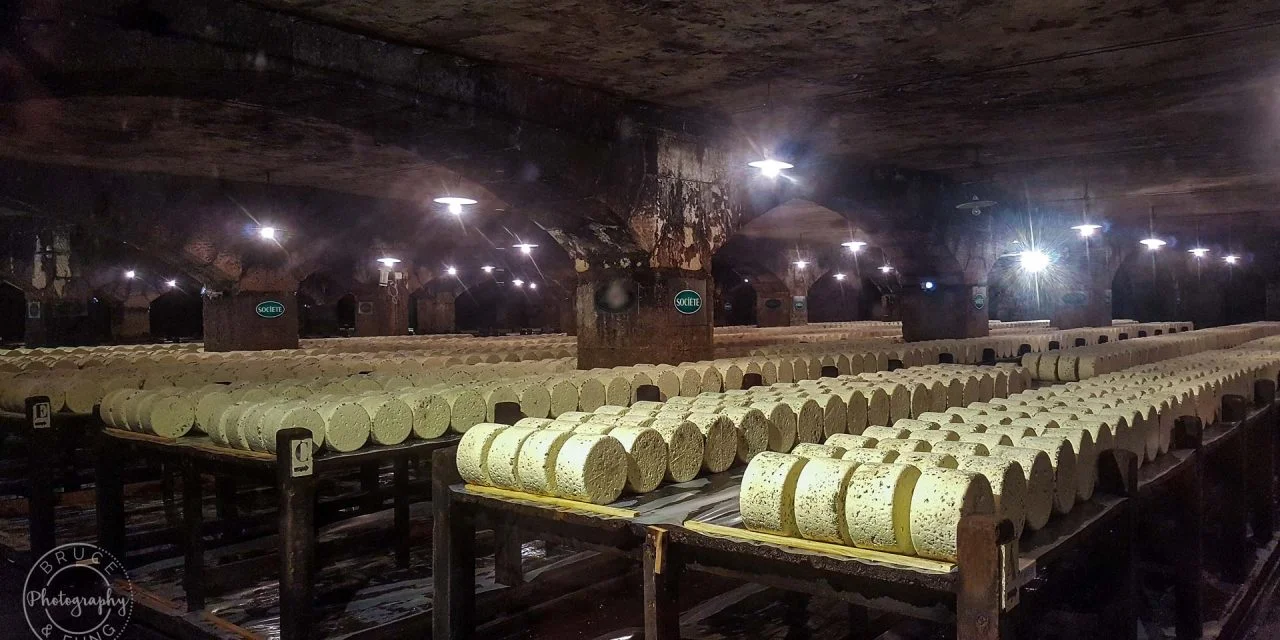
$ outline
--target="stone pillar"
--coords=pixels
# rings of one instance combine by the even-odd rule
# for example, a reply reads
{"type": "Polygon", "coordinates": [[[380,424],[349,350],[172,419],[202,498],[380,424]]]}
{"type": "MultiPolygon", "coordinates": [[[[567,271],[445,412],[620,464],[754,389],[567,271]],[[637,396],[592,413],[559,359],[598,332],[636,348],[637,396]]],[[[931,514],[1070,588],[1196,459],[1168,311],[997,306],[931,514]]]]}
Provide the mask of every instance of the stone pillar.
{"type": "Polygon", "coordinates": [[[269,350],[298,348],[299,343],[298,331],[300,311],[293,291],[243,291],[239,292],[214,292],[204,297],[203,315],[205,351],[269,350]],[[283,307],[283,313],[276,314],[280,308],[269,303],[277,303],[283,307]]]}
{"type": "Polygon", "coordinates": [[[800,326],[808,324],[808,299],[807,295],[797,295],[793,291],[792,294],[789,307],[790,315],[789,321],[791,326],[800,326]]]}
{"type": "Polygon", "coordinates": [[[937,283],[932,290],[924,290],[917,284],[904,285],[904,290],[899,294],[898,301],[902,319],[903,337],[907,342],[962,338],[981,337],[989,335],[986,285],[937,283]]]}
{"type": "Polygon", "coordinates": [[[377,287],[356,295],[356,306],[355,335],[360,337],[408,335],[408,311],[409,297],[401,290],[388,287],[377,287]]]}
{"type": "Polygon", "coordinates": [[[789,292],[785,291],[770,290],[762,291],[758,290],[756,301],[756,311],[757,327],[773,327],[790,326],[792,319],[791,309],[792,303],[789,292]]]}
{"type": "Polygon", "coordinates": [[[130,296],[113,309],[112,326],[112,339],[118,342],[144,342],[150,340],[150,304],[154,297],[138,294],[130,296]]]}
{"type": "Polygon", "coordinates": [[[415,329],[418,334],[432,334],[453,333],[455,329],[455,305],[456,295],[450,291],[444,291],[429,295],[424,295],[416,299],[418,324],[415,329]]]}
{"type": "Polygon", "coordinates": [[[571,298],[566,299],[561,299],[558,304],[559,322],[559,330],[568,335],[573,336],[577,336],[577,316],[575,308],[575,301],[571,298]]]}
{"type": "Polygon", "coordinates": [[[709,273],[674,269],[633,268],[624,270],[610,269],[584,274],[577,287],[576,304],[578,334],[578,368],[585,369],[647,363],[677,364],[681,362],[713,359],[711,281],[709,273]],[[689,290],[696,294],[682,296],[682,304],[677,305],[677,294],[689,290]],[[691,302],[701,300],[701,306],[693,311],[691,302]]]}

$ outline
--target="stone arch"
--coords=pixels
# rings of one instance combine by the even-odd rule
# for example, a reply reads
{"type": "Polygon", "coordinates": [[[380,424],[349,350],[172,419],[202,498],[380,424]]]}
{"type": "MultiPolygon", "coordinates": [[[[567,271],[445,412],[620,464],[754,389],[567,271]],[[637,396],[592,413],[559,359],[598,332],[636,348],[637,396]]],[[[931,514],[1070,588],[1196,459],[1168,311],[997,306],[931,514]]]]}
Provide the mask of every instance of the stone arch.
{"type": "Polygon", "coordinates": [[[155,339],[166,340],[173,339],[186,340],[198,338],[203,332],[201,295],[198,290],[192,291],[184,287],[176,287],[152,299],[149,306],[149,335],[155,339]]]}

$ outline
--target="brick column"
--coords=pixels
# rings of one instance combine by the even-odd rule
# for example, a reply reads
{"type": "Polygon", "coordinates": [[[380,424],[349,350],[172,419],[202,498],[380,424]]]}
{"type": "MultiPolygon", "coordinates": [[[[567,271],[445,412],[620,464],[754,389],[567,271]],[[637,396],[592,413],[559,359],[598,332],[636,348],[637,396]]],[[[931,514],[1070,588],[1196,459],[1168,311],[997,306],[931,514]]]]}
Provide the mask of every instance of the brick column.
{"type": "Polygon", "coordinates": [[[298,347],[299,310],[294,291],[243,291],[232,293],[219,293],[204,296],[203,319],[205,351],[218,351],[292,349],[298,347]],[[271,313],[259,314],[259,305],[265,302],[277,302],[284,306],[284,313],[273,317],[271,313]]]}
{"type": "Polygon", "coordinates": [[[112,326],[112,339],[118,342],[143,342],[150,339],[150,303],[154,298],[145,295],[135,294],[126,299],[113,309],[112,326]]]}
{"type": "Polygon", "coordinates": [[[623,270],[605,270],[584,274],[577,287],[575,302],[578,334],[578,365],[580,369],[620,366],[641,363],[679,363],[713,358],[711,297],[712,281],[708,273],[673,269],[636,268],[623,270]],[[686,290],[695,291],[702,300],[701,308],[690,314],[680,313],[676,304],[677,294],[686,290]],[[610,311],[611,303],[619,308],[610,311]]]}
{"type": "Polygon", "coordinates": [[[980,337],[989,335],[986,284],[948,284],[937,282],[932,290],[925,290],[917,283],[905,284],[898,298],[898,304],[901,314],[904,340],[911,341],[980,337]]]}
{"type": "Polygon", "coordinates": [[[402,289],[393,294],[391,287],[377,287],[356,294],[356,306],[355,335],[360,337],[408,335],[408,311],[409,297],[402,289]]]}

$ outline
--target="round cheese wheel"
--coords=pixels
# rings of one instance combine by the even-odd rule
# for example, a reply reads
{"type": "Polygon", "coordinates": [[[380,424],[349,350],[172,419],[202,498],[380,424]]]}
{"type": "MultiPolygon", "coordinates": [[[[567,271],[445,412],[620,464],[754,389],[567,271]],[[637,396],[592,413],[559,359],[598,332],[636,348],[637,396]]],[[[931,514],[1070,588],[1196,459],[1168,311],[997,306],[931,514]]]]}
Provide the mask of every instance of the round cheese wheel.
{"type": "Polygon", "coordinates": [[[550,396],[549,417],[555,418],[566,412],[576,411],[580,403],[578,386],[566,379],[550,379],[545,384],[550,396]]]}
{"type": "Polygon", "coordinates": [[[730,468],[740,452],[740,438],[744,438],[727,417],[717,413],[692,413],[687,416],[686,420],[692,423],[703,435],[705,442],[703,468],[710,473],[718,473],[730,468]]]}
{"type": "Polygon", "coordinates": [[[883,464],[893,462],[900,455],[898,451],[892,450],[869,448],[862,449],[848,449],[840,458],[861,464],[883,464]]]}
{"type": "Polygon", "coordinates": [[[871,437],[848,434],[834,434],[827,439],[825,444],[846,450],[860,448],[873,448],[878,441],[871,437]]]}
{"type": "Polygon", "coordinates": [[[953,441],[940,441],[931,444],[931,453],[944,454],[948,454],[954,456],[985,456],[989,455],[989,451],[986,445],[975,442],[953,441]]]}
{"type": "Polygon", "coordinates": [[[808,458],[839,458],[844,454],[845,450],[837,446],[808,443],[800,443],[795,446],[791,452],[792,455],[808,458]]]}
{"type": "Polygon", "coordinates": [[[627,472],[626,489],[632,492],[641,494],[650,492],[657,488],[667,473],[668,456],[667,445],[658,431],[650,428],[628,427],[619,427],[608,434],[622,445],[627,454],[627,472]]]}
{"type": "Polygon", "coordinates": [[[1016,443],[1020,438],[1025,437],[1034,436],[1038,434],[1037,430],[1029,426],[1003,425],[992,425],[987,427],[984,433],[999,436],[1003,435],[1008,437],[1016,443]]]}
{"type": "Polygon", "coordinates": [[[541,429],[545,428],[553,423],[554,421],[548,418],[532,418],[526,417],[517,421],[513,426],[522,427],[529,427],[541,429]]]}
{"type": "Polygon", "coordinates": [[[220,446],[248,450],[249,446],[246,438],[243,433],[238,427],[240,420],[246,412],[261,403],[255,402],[238,402],[220,413],[218,417],[217,425],[214,430],[218,434],[218,438],[214,439],[220,446]]]}
{"type": "Polygon", "coordinates": [[[1043,528],[1048,522],[1053,510],[1055,491],[1054,473],[1051,461],[1046,453],[1037,449],[997,446],[989,448],[991,458],[1018,462],[1026,478],[1027,488],[1025,503],[1026,509],[1025,527],[1034,531],[1043,528]]]}
{"type": "Polygon", "coordinates": [[[487,411],[487,406],[483,397],[476,391],[461,387],[451,387],[440,392],[440,397],[450,408],[450,426],[453,431],[463,433],[472,426],[484,422],[487,411]]]}
{"type": "Polygon", "coordinates": [[[314,408],[303,401],[296,401],[270,406],[264,416],[258,430],[258,440],[261,444],[262,450],[271,453],[277,453],[277,433],[283,429],[300,428],[308,430],[312,435],[313,444],[318,448],[324,445],[324,420],[314,408]]]}
{"type": "Polygon", "coordinates": [[[494,487],[515,490],[519,490],[521,486],[519,479],[518,463],[520,450],[527,438],[540,430],[533,427],[512,427],[498,432],[485,453],[483,464],[483,474],[494,487]]]}
{"type": "Polygon", "coordinates": [[[961,423],[965,422],[963,417],[954,413],[944,412],[925,412],[916,417],[916,420],[929,423],[934,423],[944,425],[951,423],[961,423]]]}
{"type": "Polygon", "coordinates": [[[938,430],[942,428],[942,425],[938,423],[925,421],[914,419],[904,419],[895,422],[892,428],[913,431],[938,430]]]}
{"type": "Polygon", "coordinates": [[[971,515],[995,514],[995,503],[991,487],[986,478],[980,474],[948,468],[929,468],[922,470],[911,499],[910,514],[910,535],[915,554],[923,557],[952,562],[956,560],[958,529],[961,518],[971,515]]]}
{"type": "Polygon", "coordinates": [[[405,441],[413,430],[413,414],[408,404],[390,394],[380,393],[360,397],[356,400],[366,411],[370,418],[370,438],[376,445],[396,445],[405,441]]]}
{"type": "Polygon", "coordinates": [[[583,434],[606,435],[618,426],[610,422],[604,422],[605,418],[600,418],[573,426],[572,431],[578,434],[583,434]]]}
{"type": "Polygon", "coordinates": [[[527,493],[550,496],[556,495],[555,484],[555,460],[561,448],[568,439],[573,436],[572,432],[552,429],[540,429],[526,437],[519,447],[516,474],[520,490],[527,493]]]}
{"type": "Polygon", "coordinates": [[[315,408],[325,423],[324,447],[339,452],[354,451],[365,445],[368,441],[372,425],[369,415],[365,409],[350,397],[320,402],[315,408]]]}
{"type": "Polygon", "coordinates": [[[998,446],[1013,446],[1013,441],[1011,437],[1005,434],[993,433],[961,433],[959,437],[960,442],[979,444],[987,448],[998,446]]]}
{"type": "Polygon", "coordinates": [[[910,465],[886,464],[861,464],[853,473],[848,483],[845,508],[846,528],[851,543],[858,547],[913,556],[915,550],[912,542],[910,513],[912,497],[921,474],[920,470],[910,465]]]}
{"type": "Polygon", "coordinates": [[[545,418],[550,414],[551,406],[551,394],[545,384],[531,380],[524,380],[512,384],[512,388],[515,393],[522,414],[527,417],[545,418]]]}
{"type": "Polygon", "coordinates": [[[1049,436],[1023,437],[1017,441],[1017,447],[1040,449],[1047,454],[1054,471],[1054,513],[1067,514],[1074,506],[1079,483],[1078,476],[1078,465],[1075,453],[1069,441],[1064,438],[1049,436]]]}
{"type": "Polygon", "coordinates": [[[693,423],[681,418],[667,418],[659,417],[650,425],[663,439],[667,446],[668,455],[666,480],[677,483],[686,482],[696,477],[699,470],[707,464],[705,457],[707,439],[693,423]]]}
{"type": "Polygon", "coordinates": [[[1088,501],[1093,495],[1098,473],[1098,451],[1089,430],[1061,428],[1044,434],[1048,437],[1064,438],[1069,442],[1076,453],[1077,463],[1077,500],[1081,502],[1088,501]]]}
{"type": "Polygon", "coordinates": [[[781,403],[787,404],[795,412],[797,419],[797,442],[819,443],[823,440],[824,420],[824,412],[818,403],[810,398],[794,396],[780,398],[781,403]]]}
{"type": "Polygon", "coordinates": [[[762,412],[758,409],[747,407],[729,407],[721,410],[720,414],[726,417],[738,432],[737,448],[737,459],[742,462],[747,462],[758,453],[769,449],[770,423],[762,412]]]}
{"type": "Polygon", "coordinates": [[[823,411],[823,432],[824,438],[837,433],[844,433],[847,427],[847,406],[841,398],[833,394],[820,394],[813,397],[823,411]]]}
{"type": "Polygon", "coordinates": [[[878,442],[875,448],[885,450],[893,450],[901,453],[912,453],[916,452],[925,453],[932,451],[929,443],[918,439],[886,439],[878,442]]]}
{"type": "Polygon", "coordinates": [[[808,460],[798,456],[766,451],[754,457],[744,473],[740,491],[740,510],[744,525],[750,530],[785,536],[796,537],[798,533],[795,517],[794,501],[796,485],[800,474],[808,460]]]}
{"type": "Polygon", "coordinates": [[[924,431],[913,431],[908,434],[907,439],[918,439],[927,442],[931,445],[942,442],[955,441],[959,441],[959,433],[949,430],[928,430],[924,431]]]}
{"type": "Polygon", "coordinates": [[[885,389],[876,387],[862,389],[867,401],[867,426],[888,426],[891,422],[890,396],[885,389]]]}
{"type": "Polygon", "coordinates": [[[1011,459],[982,456],[957,456],[957,469],[983,475],[990,484],[995,502],[995,512],[1000,518],[1008,520],[1013,524],[1016,538],[1021,536],[1026,520],[1027,481],[1021,465],[1016,461],[1011,459]]]}
{"type": "Polygon", "coordinates": [[[508,426],[489,423],[479,423],[467,431],[459,441],[456,457],[456,462],[459,473],[467,483],[488,486],[492,486],[492,480],[487,476],[485,463],[490,447],[499,434],[506,430],[508,426]]]}
{"type": "Polygon", "coordinates": [[[845,432],[852,434],[860,434],[868,425],[868,400],[863,390],[857,389],[835,389],[832,391],[844,401],[846,408],[846,423],[845,432]]]}
{"type": "Polygon", "coordinates": [[[905,429],[895,427],[871,426],[863,431],[862,436],[874,439],[880,441],[907,438],[911,432],[905,429]]]}
{"type": "Polygon", "coordinates": [[[797,418],[795,412],[786,404],[779,402],[768,401],[752,403],[749,407],[761,410],[769,424],[768,450],[782,452],[788,451],[795,445],[797,433],[797,418]]]}
{"type": "Polygon", "coordinates": [[[627,455],[619,441],[608,436],[574,434],[562,446],[557,456],[555,466],[555,486],[558,497],[596,504],[605,504],[615,501],[621,494],[627,479],[627,455]]]}
{"type": "Polygon", "coordinates": [[[957,465],[955,457],[949,454],[938,453],[934,452],[922,453],[910,452],[912,453],[903,453],[893,462],[897,464],[907,464],[922,469],[935,467],[955,469],[957,465]]]}
{"type": "Polygon", "coordinates": [[[421,439],[434,439],[442,436],[448,431],[450,423],[450,408],[448,403],[436,393],[422,389],[405,389],[397,392],[396,396],[409,407],[412,414],[412,434],[421,439]]]}
{"type": "Polygon", "coordinates": [[[192,430],[194,424],[195,408],[189,400],[179,395],[171,395],[159,398],[144,417],[143,421],[145,429],[149,432],[162,437],[177,439],[186,435],[192,430]]]}
{"type": "Polygon", "coordinates": [[[847,493],[851,477],[858,465],[852,462],[838,459],[818,458],[809,460],[803,467],[796,482],[794,505],[794,518],[799,535],[811,540],[841,544],[851,544],[845,512],[847,493]]]}

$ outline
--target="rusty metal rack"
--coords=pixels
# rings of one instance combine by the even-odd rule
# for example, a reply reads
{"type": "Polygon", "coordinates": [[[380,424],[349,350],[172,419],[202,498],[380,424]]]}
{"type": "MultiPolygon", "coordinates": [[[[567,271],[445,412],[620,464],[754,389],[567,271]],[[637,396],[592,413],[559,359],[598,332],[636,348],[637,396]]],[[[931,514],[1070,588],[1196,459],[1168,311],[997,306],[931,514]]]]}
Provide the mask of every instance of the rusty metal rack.
{"type": "MultiPolygon", "coordinates": [[[[280,638],[298,640],[312,636],[314,577],[316,573],[316,487],[319,476],[342,474],[359,469],[361,481],[360,513],[366,513],[382,509],[382,492],[378,490],[379,470],[385,463],[391,465],[393,478],[391,490],[397,567],[407,567],[410,553],[410,465],[437,450],[456,445],[457,435],[428,440],[411,440],[399,445],[366,447],[350,453],[315,452],[308,430],[288,428],[277,433],[275,454],[230,449],[214,445],[205,437],[186,437],[175,440],[104,427],[97,440],[97,519],[100,545],[126,564],[126,502],[117,473],[132,456],[140,454],[165,461],[182,470],[183,586],[189,612],[204,609],[208,575],[205,565],[205,550],[202,473],[221,479],[251,479],[269,485],[276,495],[278,547],[279,554],[280,638]]],[[[158,596],[143,594],[142,603],[156,601],[149,611],[152,624],[185,635],[197,635],[202,631],[184,623],[173,614],[180,608],[158,596]]],[[[227,504],[224,517],[236,518],[234,507],[227,504]]],[[[233,625],[211,621],[225,631],[233,625]]]]}
{"type": "MultiPolygon", "coordinates": [[[[678,588],[683,571],[699,571],[848,602],[853,620],[866,620],[866,608],[955,625],[957,639],[1014,638],[1027,609],[1040,605],[1038,597],[1021,602],[1028,587],[1064,578],[1047,570],[1066,555],[1088,548],[1091,565],[1104,568],[1107,596],[1099,618],[1114,638],[1137,636],[1140,527],[1157,505],[1173,507],[1180,539],[1165,542],[1177,547],[1174,576],[1178,638],[1200,638],[1204,624],[1202,556],[1204,530],[1202,487],[1213,479],[1225,482],[1240,498],[1222,510],[1227,542],[1217,544],[1230,571],[1248,575],[1254,548],[1246,545],[1248,530],[1260,545],[1273,539],[1276,413],[1274,381],[1259,382],[1253,404],[1238,395],[1224,398],[1221,421],[1204,430],[1195,416],[1177,420],[1170,453],[1140,468],[1133,453],[1116,449],[1100,453],[1097,495],[1040,530],[1015,539],[1011,524],[986,516],[965,517],[959,524],[958,561],[948,563],[753,533],[742,528],[737,503],[741,467],[600,507],[463,484],[453,464],[452,449],[434,453],[434,638],[475,638],[475,537],[478,526],[492,527],[499,541],[496,557],[501,583],[518,583],[520,537],[557,541],[628,558],[640,564],[644,582],[645,637],[656,640],[679,638],[678,588]]],[[[1242,584],[1220,621],[1224,636],[1241,628],[1241,622],[1280,554],[1274,554],[1242,584]]]]}

